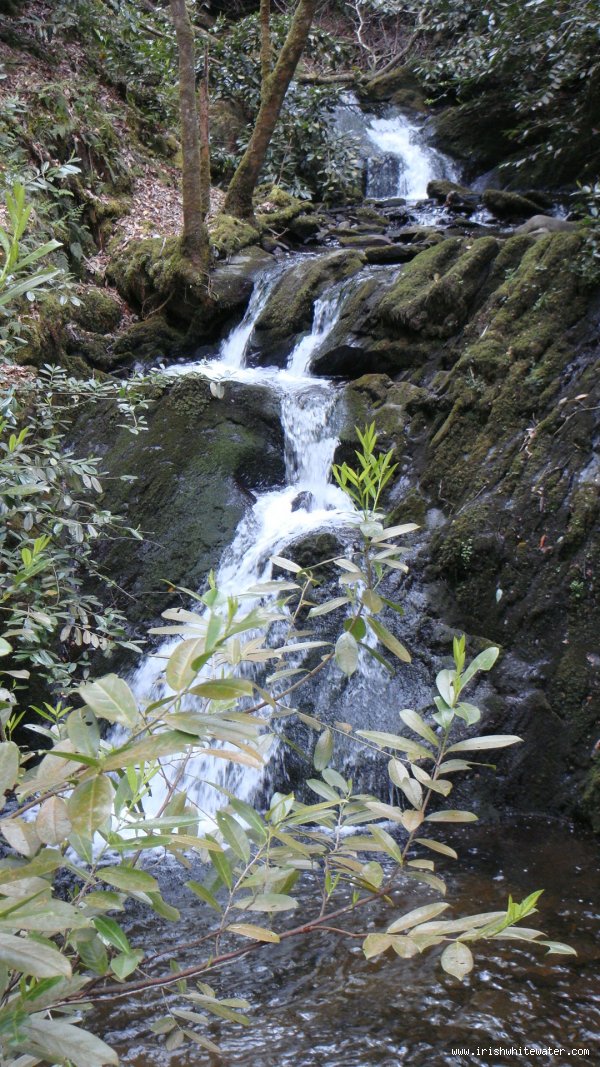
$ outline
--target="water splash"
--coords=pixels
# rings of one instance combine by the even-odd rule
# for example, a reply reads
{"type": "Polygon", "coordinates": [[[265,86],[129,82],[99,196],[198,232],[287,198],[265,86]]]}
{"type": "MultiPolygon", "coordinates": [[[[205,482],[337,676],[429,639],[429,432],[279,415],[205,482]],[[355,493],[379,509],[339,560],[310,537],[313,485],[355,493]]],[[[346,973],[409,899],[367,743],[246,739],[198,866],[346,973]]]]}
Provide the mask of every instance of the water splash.
{"type": "Polygon", "coordinates": [[[371,117],[366,130],[369,139],[378,150],[378,154],[369,158],[367,162],[367,195],[377,199],[402,197],[412,201],[427,197],[427,184],[435,178],[449,178],[457,181],[458,175],[455,167],[448,158],[425,144],[421,128],[402,114],[396,114],[389,117],[379,118],[371,117]]]}
{"type": "MultiPolygon", "coordinates": [[[[223,343],[217,359],[178,365],[169,369],[171,375],[198,372],[211,380],[245,382],[261,385],[278,394],[285,442],[286,484],[280,488],[259,494],[239,525],[231,546],[226,550],[216,573],[217,586],[225,593],[239,594],[271,576],[271,556],[282,552],[291,542],[320,530],[346,527],[353,516],[347,497],[329,479],[338,437],[340,390],[327,380],[310,378],[310,360],[335,327],[350,289],[347,284],[335,286],[315,304],[312,330],[292,349],[286,369],[244,366],[246,353],[257,319],[265,307],[281,271],[269,271],[258,281],[245,317],[223,343]]],[[[264,772],[199,753],[184,764],[174,762],[153,785],[153,795],[146,810],[159,811],[174,775],[181,775],[179,786],[209,821],[225,798],[213,784],[236,793],[242,799],[251,800],[262,783],[264,772]]],[[[145,658],[132,679],[132,686],[139,701],[161,698],[168,690],[163,677],[164,665],[177,642],[169,639],[152,655],[145,658]]]]}

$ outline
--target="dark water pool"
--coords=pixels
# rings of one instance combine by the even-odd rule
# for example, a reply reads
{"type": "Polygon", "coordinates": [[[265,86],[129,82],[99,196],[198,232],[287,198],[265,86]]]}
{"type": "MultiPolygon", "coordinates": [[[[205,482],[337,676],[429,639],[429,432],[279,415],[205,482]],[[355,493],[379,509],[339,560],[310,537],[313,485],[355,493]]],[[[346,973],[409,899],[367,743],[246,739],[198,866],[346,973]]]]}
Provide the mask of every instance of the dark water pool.
{"type": "MultiPolygon", "coordinates": [[[[448,898],[456,901],[456,914],[503,908],[509,893],[519,900],[536,888],[545,888],[538,915],[530,924],[576,948],[578,957],[548,956],[523,944],[501,950],[477,949],[475,970],[464,984],[442,973],[437,960],[440,951],[407,962],[389,954],[367,963],[358,942],[342,942],[333,934],[316,935],[264,948],[209,979],[220,995],[246,997],[252,1004],[253,1027],[211,1024],[204,1033],[223,1048],[222,1058],[187,1046],[169,1053],[149,1028],[152,1019],[165,1014],[165,1003],[160,996],[118,1001],[98,1011],[89,1023],[118,1049],[127,1067],[193,1067],[197,1064],[257,1067],[454,1067],[534,1064],[564,1066],[579,1062],[600,1066],[600,939],[597,920],[600,909],[599,855],[594,841],[559,823],[530,818],[517,828],[502,824],[466,830],[455,839],[464,861],[458,874],[447,864],[448,898]],[[543,1048],[564,1048],[559,1056],[525,1052],[525,1047],[543,1048]],[[523,1052],[495,1053],[489,1049],[512,1047],[523,1052]],[[451,1051],[469,1048],[470,1054],[451,1051]]],[[[181,907],[185,929],[183,938],[181,924],[143,925],[132,919],[130,938],[150,952],[165,948],[169,941],[198,937],[196,903],[171,891],[168,898],[181,907]]],[[[435,898],[431,890],[410,888],[398,898],[396,913],[435,898]]],[[[391,920],[382,910],[364,930],[391,920]]]]}

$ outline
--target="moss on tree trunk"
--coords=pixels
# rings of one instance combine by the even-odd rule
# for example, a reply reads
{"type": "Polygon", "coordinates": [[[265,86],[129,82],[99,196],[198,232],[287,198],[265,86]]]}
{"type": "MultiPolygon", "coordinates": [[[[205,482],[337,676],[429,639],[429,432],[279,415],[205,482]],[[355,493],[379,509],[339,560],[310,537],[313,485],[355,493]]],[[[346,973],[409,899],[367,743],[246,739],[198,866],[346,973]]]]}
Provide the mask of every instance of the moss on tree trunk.
{"type": "Polygon", "coordinates": [[[317,0],[299,0],[289,31],[274,69],[267,82],[255,126],[245,153],[230,183],[224,207],[225,213],[244,219],[253,219],[253,195],[277,121],[279,117],[285,96],[305,46],[317,4],[317,0]]]}

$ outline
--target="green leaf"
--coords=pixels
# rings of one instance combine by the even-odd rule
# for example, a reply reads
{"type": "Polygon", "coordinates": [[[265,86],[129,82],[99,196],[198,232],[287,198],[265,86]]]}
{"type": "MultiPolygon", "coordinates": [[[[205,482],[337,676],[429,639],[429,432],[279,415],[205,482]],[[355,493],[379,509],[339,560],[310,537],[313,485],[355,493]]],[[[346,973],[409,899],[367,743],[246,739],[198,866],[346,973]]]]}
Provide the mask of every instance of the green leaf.
{"type": "Polygon", "coordinates": [[[158,884],[155,878],[147,872],[124,865],[98,868],[97,876],[100,880],[119,889],[132,893],[141,892],[148,893],[158,891],[158,884]]]}
{"type": "Polygon", "coordinates": [[[378,543],[382,541],[386,541],[392,538],[416,531],[420,527],[414,523],[409,523],[385,529],[380,533],[376,534],[372,539],[372,543],[378,543]]]}
{"type": "Polygon", "coordinates": [[[194,694],[210,700],[232,700],[247,695],[252,695],[254,687],[251,682],[243,679],[233,678],[224,678],[201,683],[189,690],[194,694]]]}
{"type": "Polygon", "coordinates": [[[87,705],[93,710],[97,717],[113,723],[118,723],[124,726],[135,727],[139,720],[139,714],[136,699],[127,683],[115,674],[110,674],[99,680],[80,687],[78,692],[87,705]]]}
{"type": "Polygon", "coordinates": [[[517,743],[522,743],[523,739],[515,735],[507,735],[499,734],[497,735],[489,735],[466,739],[451,746],[450,745],[446,752],[458,752],[484,750],[500,748],[510,746],[517,743]]]}
{"type": "Polygon", "coordinates": [[[229,931],[251,939],[263,942],[280,943],[280,936],[275,932],[263,927],[245,923],[234,923],[227,927],[229,931]]]}
{"type": "Polygon", "coordinates": [[[362,947],[366,959],[370,959],[376,957],[390,948],[393,942],[393,938],[387,934],[379,933],[374,933],[368,935],[363,942],[362,947]]]}
{"type": "Polygon", "coordinates": [[[231,889],[233,882],[233,873],[227,858],[223,853],[211,851],[209,855],[210,860],[222,884],[231,889]]]}
{"type": "Polygon", "coordinates": [[[308,617],[312,618],[325,615],[351,602],[348,597],[336,597],[322,604],[312,608],[308,613],[308,617]]]}
{"type": "Polygon", "coordinates": [[[4,638],[0,636],[0,657],[8,655],[12,652],[12,645],[4,638]]]}
{"type": "Polygon", "coordinates": [[[313,756],[313,763],[316,770],[321,771],[327,767],[332,757],[333,751],[333,732],[327,727],[319,737],[316,744],[313,756]]]}
{"type": "Polygon", "coordinates": [[[292,910],[298,907],[298,901],[294,898],[285,894],[273,893],[265,893],[254,897],[250,897],[242,899],[236,902],[235,906],[241,910],[257,911],[271,913],[283,911],[292,910]]]}
{"type": "Polygon", "coordinates": [[[382,609],[384,605],[381,597],[371,589],[367,587],[362,596],[362,602],[369,610],[375,614],[379,613],[382,609]]]}
{"type": "Polygon", "coordinates": [[[294,573],[299,573],[302,569],[298,564],[285,558],[276,555],[269,557],[272,563],[289,572],[294,573]]]}
{"type": "Polygon", "coordinates": [[[118,748],[108,755],[102,763],[103,769],[107,771],[120,770],[127,766],[136,766],[161,757],[184,752],[188,746],[194,743],[190,735],[184,732],[176,730],[167,730],[146,737],[137,743],[118,748]]]}
{"type": "Polygon", "coordinates": [[[2,795],[8,790],[12,789],[16,782],[18,777],[20,760],[20,754],[18,746],[13,741],[5,741],[0,746],[0,801],[3,807],[3,799],[2,795]]]}
{"type": "Polygon", "coordinates": [[[14,851],[29,858],[34,856],[39,850],[41,842],[34,825],[21,818],[4,819],[0,825],[0,829],[5,839],[14,851]]]}
{"type": "Polygon", "coordinates": [[[577,955],[576,950],[564,943],[547,940],[540,941],[537,941],[537,944],[541,944],[548,948],[548,954],[577,955]]]}
{"type": "Polygon", "coordinates": [[[250,857],[250,843],[247,836],[239,822],[232,816],[226,812],[220,811],[216,814],[217,825],[224,839],[235,854],[246,864],[250,857]]]}
{"type": "Polygon", "coordinates": [[[123,981],[137,969],[144,957],[144,953],[140,950],[119,954],[110,961],[110,968],[119,980],[123,981]]]}
{"type": "Polygon", "coordinates": [[[0,961],[8,967],[21,973],[42,979],[58,976],[71,977],[71,966],[67,958],[55,948],[39,942],[0,931],[0,961]]]}
{"type": "Polygon", "coordinates": [[[368,625],[385,647],[397,657],[402,662],[407,663],[411,663],[411,657],[408,651],[395,636],[391,634],[383,624],[378,620],[369,615],[366,620],[368,625]]]}
{"type": "Polygon", "coordinates": [[[438,738],[432,729],[428,726],[417,712],[407,709],[400,712],[400,717],[407,726],[424,739],[428,741],[437,748],[438,745],[438,738]]]}
{"type": "Polygon", "coordinates": [[[408,912],[393,922],[388,928],[389,933],[399,932],[419,925],[427,921],[436,917],[444,911],[447,910],[450,905],[444,902],[437,902],[419,907],[408,912]]]}
{"type": "Polygon", "coordinates": [[[119,1059],[117,1053],[104,1042],[87,1031],[62,1021],[49,1020],[40,1016],[32,1015],[22,1025],[22,1033],[26,1047],[41,1054],[46,1061],[64,1063],[67,1059],[76,1067],[104,1067],[104,1065],[118,1065],[119,1059]]]}
{"type": "Polygon", "coordinates": [[[469,948],[460,941],[455,941],[445,948],[440,959],[442,967],[446,972],[461,980],[472,970],[474,963],[473,957],[469,948]]]}
{"type": "Polygon", "coordinates": [[[55,796],[45,801],[41,806],[35,824],[37,833],[43,844],[54,845],[62,843],[71,834],[72,826],[68,813],[67,805],[62,798],[55,796]]]}
{"type": "Polygon", "coordinates": [[[92,838],[95,831],[106,827],[112,812],[114,796],[114,788],[109,778],[104,775],[97,775],[80,783],[76,788],[67,801],[67,813],[74,832],[84,838],[92,838]]]}
{"type": "Polygon", "coordinates": [[[186,887],[190,889],[193,893],[206,903],[217,912],[222,912],[221,906],[211,892],[204,886],[196,881],[190,880],[185,883],[186,887]]]}
{"type": "Polygon", "coordinates": [[[181,642],[176,646],[169,659],[166,670],[166,679],[167,683],[173,691],[178,692],[190,685],[197,676],[198,670],[192,666],[205,653],[205,639],[202,637],[181,642]]]}
{"type": "Polygon", "coordinates": [[[335,648],[335,661],[338,667],[346,676],[350,677],[357,670],[359,652],[356,640],[350,632],[344,632],[337,640],[335,648]]]}
{"type": "Polygon", "coordinates": [[[494,665],[498,657],[500,651],[498,647],[492,646],[479,653],[469,665],[463,673],[460,680],[463,688],[478,671],[489,671],[494,665]]]}
{"type": "Polygon", "coordinates": [[[426,821],[457,823],[464,823],[477,821],[478,816],[470,812],[462,810],[443,810],[441,811],[432,813],[426,816],[426,821]]]}
{"type": "Polygon", "coordinates": [[[366,731],[358,730],[356,734],[385,748],[390,748],[405,752],[410,760],[413,761],[425,758],[432,760],[433,756],[430,750],[403,736],[379,731],[366,731]]]}
{"type": "Polygon", "coordinates": [[[128,939],[121,927],[113,919],[103,916],[93,918],[93,924],[100,935],[111,945],[123,953],[128,953],[131,949],[128,939]]]}
{"type": "Polygon", "coordinates": [[[435,840],[427,838],[416,838],[415,842],[435,852],[457,859],[458,855],[455,850],[448,846],[435,840]]]}

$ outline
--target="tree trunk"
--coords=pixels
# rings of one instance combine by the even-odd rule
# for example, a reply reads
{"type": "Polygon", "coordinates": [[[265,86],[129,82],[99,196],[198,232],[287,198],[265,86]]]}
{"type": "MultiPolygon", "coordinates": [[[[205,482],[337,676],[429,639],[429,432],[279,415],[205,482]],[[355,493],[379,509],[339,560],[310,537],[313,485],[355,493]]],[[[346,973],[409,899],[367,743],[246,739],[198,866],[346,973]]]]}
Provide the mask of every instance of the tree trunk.
{"type": "Polygon", "coordinates": [[[272,44],[270,26],[270,6],[271,0],[260,0],[261,45],[260,61],[261,63],[261,99],[265,99],[268,80],[270,76],[272,68],[272,44]]]}
{"type": "Polygon", "coordinates": [[[299,0],[290,28],[274,69],[270,76],[261,104],[254,129],[245,153],[230,183],[224,206],[224,212],[242,219],[253,219],[253,207],[252,198],[281,109],[285,96],[305,46],[314,15],[318,0],[299,0]]]}
{"type": "Polygon", "coordinates": [[[172,16],[175,29],[179,53],[179,89],[182,145],[182,173],[183,219],[182,249],[185,256],[200,270],[208,271],[209,251],[208,233],[204,221],[202,208],[201,168],[199,122],[196,100],[194,35],[185,0],[170,0],[172,16]]]}
{"type": "Polygon", "coordinates": [[[209,87],[208,83],[209,65],[209,56],[208,49],[206,45],[204,57],[204,68],[198,92],[199,129],[200,141],[200,169],[201,201],[203,220],[207,216],[210,210],[211,169],[210,160],[210,129],[209,106],[209,87]]]}

